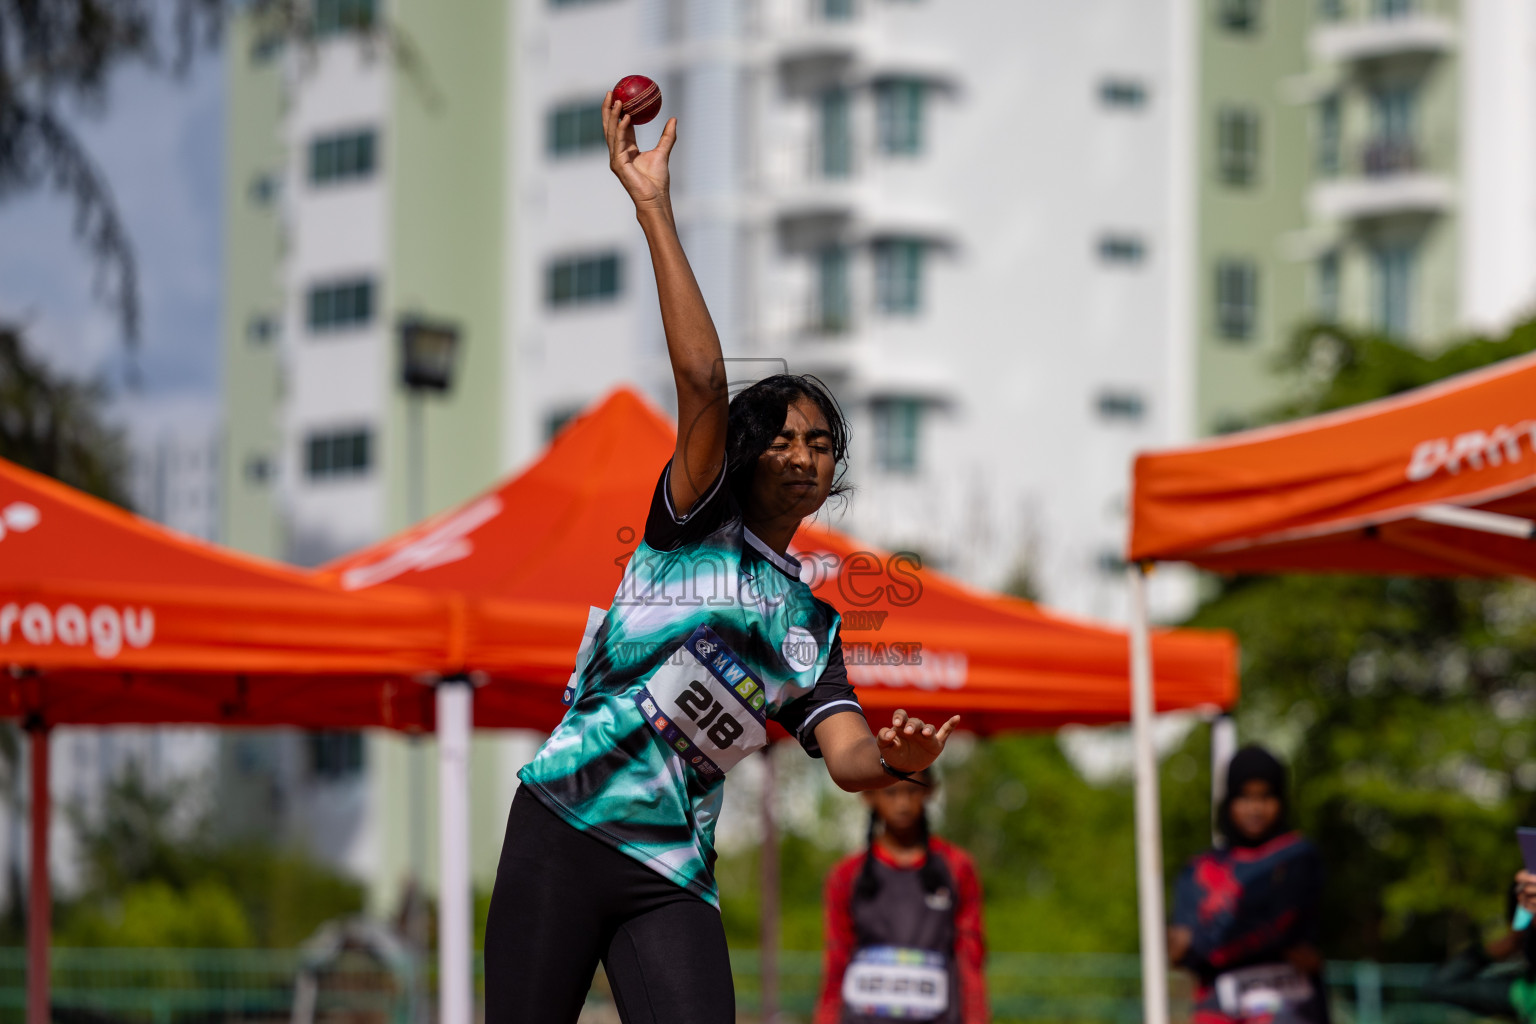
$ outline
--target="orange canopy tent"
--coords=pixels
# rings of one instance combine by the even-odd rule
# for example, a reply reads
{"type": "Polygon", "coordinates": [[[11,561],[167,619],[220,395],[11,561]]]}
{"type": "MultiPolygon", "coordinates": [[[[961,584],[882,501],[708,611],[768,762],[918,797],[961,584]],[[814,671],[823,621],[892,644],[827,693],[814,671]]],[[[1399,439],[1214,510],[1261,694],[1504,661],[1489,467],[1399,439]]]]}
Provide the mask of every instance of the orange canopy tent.
{"type": "MultiPolygon", "coordinates": [[[[1136,460],[1128,556],[1139,606],[1132,632],[1134,646],[1146,635],[1141,566],[1156,560],[1186,561],[1216,571],[1334,571],[1424,575],[1536,575],[1536,354],[1510,360],[1403,394],[1308,419],[1223,437],[1187,448],[1143,455],[1136,460]]],[[[1136,649],[1134,724],[1138,735],[1138,847],[1146,1010],[1148,1024],[1167,1021],[1160,852],[1155,780],[1149,733],[1153,662],[1162,684],[1161,655],[1136,649]]]]}
{"type": "Polygon", "coordinates": [[[1133,560],[1181,560],[1219,571],[1311,570],[1438,575],[1536,575],[1536,546],[1530,543],[1536,510],[1536,354],[1510,360],[1393,397],[1301,421],[1235,434],[1186,449],[1143,455],[1137,460],[1129,558],[1133,560]]]}
{"type": "MultiPolygon", "coordinates": [[[[676,442],[673,425],[635,392],[621,388],[573,422],[530,467],[495,488],[396,537],[324,567],[322,574],[353,590],[389,582],[462,595],[473,606],[464,662],[488,681],[475,695],[475,724],[552,727],[565,710],[559,701],[591,606],[607,607],[641,533],[652,492],[676,442]]],[[[867,712],[880,717],[900,705],[917,714],[961,713],[967,727],[980,731],[1122,721],[1128,717],[1128,660],[1123,632],[1053,614],[1023,600],[977,591],[904,557],[872,549],[837,531],[807,525],[797,536],[794,549],[817,593],[844,613],[842,633],[849,670],[867,712]]],[[[1154,638],[1160,666],[1168,670],[1159,708],[1227,707],[1236,699],[1236,646],[1228,634],[1171,630],[1154,638]]]]}
{"type": "Polygon", "coordinates": [[[25,721],[31,733],[31,870],[28,923],[28,1022],[48,1020],[49,889],[47,876],[49,807],[47,729],[58,724],[186,723],[236,726],[285,724],[319,728],[375,726],[431,727],[433,693],[418,674],[457,665],[453,603],[437,595],[386,588],[360,596],[289,569],[225,551],[175,533],[0,459],[0,665],[0,714],[25,721]]]}

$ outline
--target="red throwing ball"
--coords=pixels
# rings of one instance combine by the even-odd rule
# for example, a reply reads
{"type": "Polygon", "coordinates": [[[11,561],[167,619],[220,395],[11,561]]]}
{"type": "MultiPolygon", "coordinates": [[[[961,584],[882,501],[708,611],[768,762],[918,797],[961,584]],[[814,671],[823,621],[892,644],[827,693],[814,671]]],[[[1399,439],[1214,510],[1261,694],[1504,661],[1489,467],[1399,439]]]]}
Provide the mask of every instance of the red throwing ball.
{"type": "Polygon", "coordinates": [[[655,81],[643,75],[629,75],[620,80],[613,88],[613,97],[622,103],[622,112],[629,115],[632,123],[637,125],[647,123],[654,119],[660,110],[662,101],[661,90],[655,81]]]}

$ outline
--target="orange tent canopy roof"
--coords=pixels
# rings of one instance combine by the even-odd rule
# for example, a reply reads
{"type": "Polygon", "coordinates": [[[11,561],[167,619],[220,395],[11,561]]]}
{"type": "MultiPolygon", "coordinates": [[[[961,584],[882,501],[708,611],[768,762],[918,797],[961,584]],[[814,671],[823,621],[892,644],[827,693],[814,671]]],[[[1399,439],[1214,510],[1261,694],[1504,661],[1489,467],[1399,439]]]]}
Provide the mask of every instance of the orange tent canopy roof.
{"type": "Polygon", "coordinates": [[[179,534],[0,459],[0,663],[10,670],[0,677],[0,715],[40,717],[49,724],[202,723],[232,726],[285,724],[321,728],[430,725],[431,690],[412,681],[417,673],[456,665],[452,603],[439,596],[390,588],[355,595],[290,568],[238,554],[179,534]]]}
{"type": "MultiPolygon", "coordinates": [[[[643,530],[650,497],[676,442],[673,425],[635,392],[621,388],[574,421],[533,464],[493,489],[380,544],[331,563],[322,572],[347,587],[362,589],[389,582],[462,595],[473,609],[465,661],[490,680],[476,695],[476,725],[552,726],[564,711],[558,697],[567,679],[589,606],[607,607],[643,530]]],[[[1051,614],[1025,601],[977,591],[904,557],[868,547],[836,531],[808,526],[799,531],[794,547],[817,594],[843,612],[842,634],[851,676],[870,715],[888,715],[897,705],[924,716],[960,712],[969,728],[985,730],[1127,720],[1129,714],[1128,649],[1124,632],[1051,614]]],[[[1229,634],[1169,631],[1155,637],[1160,709],[1231,705],[1236,695],[1236,648],[1229,634]]]]}
{"type": "Polygon", "coordinates": [[[1136,460],[1129,559],[1181,560],[1222,571],[1304,570],[1436,575],[1536,575],[1536,544],[1531,543],[1531,519],[1536,516],[1536,354],[1512,359],[1393,397],[1296,422],[1235,434],[1184,449],[1142,455],[1136,460]]]}

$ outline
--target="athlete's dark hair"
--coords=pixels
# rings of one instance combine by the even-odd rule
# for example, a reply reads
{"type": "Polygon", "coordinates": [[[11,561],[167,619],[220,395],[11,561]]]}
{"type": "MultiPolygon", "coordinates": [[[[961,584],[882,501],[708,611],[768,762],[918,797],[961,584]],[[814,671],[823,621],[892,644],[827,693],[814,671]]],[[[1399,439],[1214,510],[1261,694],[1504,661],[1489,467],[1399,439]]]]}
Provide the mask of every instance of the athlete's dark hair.
{"type": "MultiPolygon", "coordinates": [[[[879,879],[875,869],[874,846],[881,824],[878,812],[871,808],[866,843],[866,851],[860,875],[855,887],[856,898],[867,901],[874,898],[878,893],[879,879]]],[[[919,872],[924,891],[930,895],[944,887],[944,876],[930,849],[930,828],[925,808],[919,813],[918,828],[924,851],[924,862],[919,872]]],[[[931,785],[933,777],[930,769],[914,774],[918,779],[931,785]]]]}
{"type": "Polygon", "coordinates": [[[848,424],[836,400],[823,382],[813,375],[776,374],[761,379],[733,397],[729,404],[726,441],[727,483],[740,506],[745,504],[758,460],[783,429],[789,406],[802,398],[811,400],[819,407],[827,421],[831,436],[832,453],[837,467],[829,497],[844,495],[848,489],[844,482],[849,434],[848,424]]]}

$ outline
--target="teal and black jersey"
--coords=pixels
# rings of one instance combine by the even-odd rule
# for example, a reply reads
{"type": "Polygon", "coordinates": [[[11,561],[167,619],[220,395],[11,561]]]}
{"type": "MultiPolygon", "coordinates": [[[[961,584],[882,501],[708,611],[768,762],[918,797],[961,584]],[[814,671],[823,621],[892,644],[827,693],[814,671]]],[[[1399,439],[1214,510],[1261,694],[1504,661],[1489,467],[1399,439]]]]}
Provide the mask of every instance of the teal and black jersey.
{"type": "Polygon", "coordinates": [[[861,711],[843,663],[836,612],[799,579],[800,564],[775,552],[744,527],[740,510],[721,476],[686,516],[674,513],[664,470],[652,501],[643,541],[629,561],[612,605],[589,635],[572,681],[571,708],[519,777],[539,799],[575,827],[606,842],[716,906],[714,831],[720,811],[725,771],[766,742],[766,719],[792,732],[811,756],[820,756],[813,729],[830,714],[861,711]]]}

